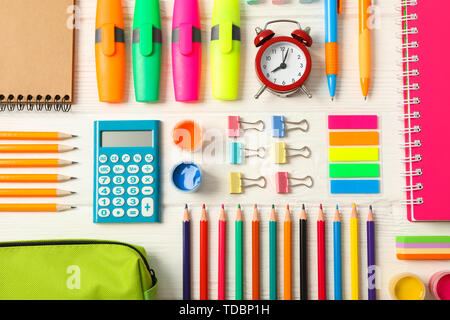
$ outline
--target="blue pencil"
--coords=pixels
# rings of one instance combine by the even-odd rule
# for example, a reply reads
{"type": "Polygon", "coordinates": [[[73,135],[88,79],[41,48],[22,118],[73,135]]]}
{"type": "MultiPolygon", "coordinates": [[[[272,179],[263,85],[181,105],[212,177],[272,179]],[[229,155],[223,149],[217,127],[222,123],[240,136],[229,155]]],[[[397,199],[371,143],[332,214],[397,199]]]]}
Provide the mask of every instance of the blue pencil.
{"type": "Polygon", "coordinates": [[[333,230],[334,252],[334,286],[335,300],[342,300],[342,277],[341,254],[341,219],[338,206],[337,204],[335,216],[333,224],[333,230]]]}

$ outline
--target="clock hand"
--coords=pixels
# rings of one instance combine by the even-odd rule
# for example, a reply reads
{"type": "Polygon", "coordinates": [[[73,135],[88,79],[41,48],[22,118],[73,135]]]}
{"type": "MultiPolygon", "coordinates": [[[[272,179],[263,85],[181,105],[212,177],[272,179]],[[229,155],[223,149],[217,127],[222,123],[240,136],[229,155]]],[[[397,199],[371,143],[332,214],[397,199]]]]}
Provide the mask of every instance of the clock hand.
{"type": "Polygon", "coordinates": [[[271,71],[273,73],[281,69],[286,69],[287,66],[285,62],[288,56],[289,50],[286,50],[286,53],[281,64],[280,65],[280,66],[275,69],[271,71]]]}
{"type": "Polygon", "coordinates": [[[283,63],[281,64],[285,64],[285,63],[288,56],[289,50],[288,48],[286,51],[286,54],[283,60],[283,63]]]}

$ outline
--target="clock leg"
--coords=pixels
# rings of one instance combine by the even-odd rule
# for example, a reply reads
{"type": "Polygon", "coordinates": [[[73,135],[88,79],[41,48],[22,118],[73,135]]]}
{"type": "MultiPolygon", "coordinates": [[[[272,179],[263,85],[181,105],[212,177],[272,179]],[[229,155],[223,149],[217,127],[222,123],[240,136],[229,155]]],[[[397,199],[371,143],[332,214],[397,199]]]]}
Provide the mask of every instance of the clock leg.
{"type": "Polygon", "coordinates": [[[311,99],[312,98],[312,94],[310,92],[306,87],[306,86],[303,85],[300,87],[304,94],[306,94],[308,97],[309,98],[311,99]]]}
{"type": "Polygon", "coordinates": [[[267,86],[265,85],[263,85],[259,90],[255,96],[253,97],[256,99],[258,99],[263,92],[267,89],[267,86]]]}

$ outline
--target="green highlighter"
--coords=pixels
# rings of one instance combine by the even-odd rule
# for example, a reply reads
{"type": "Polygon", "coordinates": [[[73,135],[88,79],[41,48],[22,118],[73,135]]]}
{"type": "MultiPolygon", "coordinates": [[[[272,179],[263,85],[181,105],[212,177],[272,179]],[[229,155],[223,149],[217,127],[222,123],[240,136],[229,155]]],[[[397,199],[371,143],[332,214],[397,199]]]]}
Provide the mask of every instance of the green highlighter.
{"type": "Polygon", "coordinates": [[[159,0],[136,0],[135,5],[133,28],[133,42],[132,47],[133,63],[134,81],[136,101],[141,102],[154,102],[159,100],[160,77],[161,67],[162,43],[161,21],[160,14],[159,0]]]}

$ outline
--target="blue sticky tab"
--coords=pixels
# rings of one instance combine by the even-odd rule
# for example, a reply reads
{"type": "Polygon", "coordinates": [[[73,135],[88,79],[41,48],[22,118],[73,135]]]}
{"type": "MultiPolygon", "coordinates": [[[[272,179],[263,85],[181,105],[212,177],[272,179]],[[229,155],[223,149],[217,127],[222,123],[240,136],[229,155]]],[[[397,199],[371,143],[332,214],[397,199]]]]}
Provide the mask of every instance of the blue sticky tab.
{"type": "Polygon", "coordinates": [[[272,137],[276,138],[280,138],[285,137],[285,121],[284,116],[272,116],[272,137]]]}
{"type": "Polygon", "coordinates": [[[380,193],[380,180],[331,180],[331,194],[376,194],[380,193]]]}
{"type": "Polygon", "coordinates": [[[230,142],[229,145],[229,160],[230,164],[242,164],[243,160],[243,144],[239,142],[230,142]]]}

